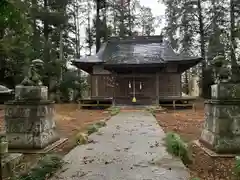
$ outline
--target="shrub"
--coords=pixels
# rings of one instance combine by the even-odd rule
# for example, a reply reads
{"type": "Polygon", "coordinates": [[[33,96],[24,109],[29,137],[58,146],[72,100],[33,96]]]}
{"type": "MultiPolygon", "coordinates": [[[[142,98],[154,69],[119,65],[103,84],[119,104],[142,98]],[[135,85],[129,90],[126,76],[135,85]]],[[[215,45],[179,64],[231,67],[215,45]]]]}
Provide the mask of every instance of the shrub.
{"type": "Polygon", "coordinates": [[[98,128],[105,127],[106,126],[106,122],[107,121],[104,120],[100,121],[95,124],[98,128]]]}
{"type": "Polygon", "coordinates": [[[120,108],[116,107],[112,107],[107,110],[110,111],[111,116],[115,116],[116,115],[120,112],[120,108]]]}
{"type": "Polygon", "coordinates": [[[98,131],[98,127],[94,124],[92,125],[91,125],[87,127],[87,131],[88,135],[89,135],[98,131]]]}
{"type": "Polygon", "coordinates": [[[168,152],[173,155],[180,158],[183,162],[186,166],[187,165],[191,163],[191,159],[188,151],[188,147],[187,145],[181,138],[178,134],[170,132],[171,133],[167,133],[165,140],[165,142],[167,149],[168,152]]]}
{"type": "Polygon", "coordinates": [[[233,179],[236,180],[240,180],[240,156],[236,156],[235,162],[235,166],[233,170],[233,179]]]}

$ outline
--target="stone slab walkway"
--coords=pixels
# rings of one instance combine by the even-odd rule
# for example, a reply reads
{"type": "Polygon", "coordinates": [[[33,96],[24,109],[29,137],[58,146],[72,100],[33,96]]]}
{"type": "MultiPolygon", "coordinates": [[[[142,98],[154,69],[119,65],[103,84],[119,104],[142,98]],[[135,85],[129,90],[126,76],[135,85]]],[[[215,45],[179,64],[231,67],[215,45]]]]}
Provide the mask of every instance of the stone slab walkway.
{"type": "Polygon", "coordinates": [[[157,123],[156,119],[149,113],[145,112],[123,112],[111,118],[108,122],[106,127],[100,129],[100,131],[90,136],[94,143],[78,146],[72,150],[69,154],[66,155],[64,159],[67,163],[52,179],[53,180],[59,179],[70,180],[186,180],[190,177],[188,172],[180,160],[174,158],[167,153],[163,144],[164,133],[157,123]]]}

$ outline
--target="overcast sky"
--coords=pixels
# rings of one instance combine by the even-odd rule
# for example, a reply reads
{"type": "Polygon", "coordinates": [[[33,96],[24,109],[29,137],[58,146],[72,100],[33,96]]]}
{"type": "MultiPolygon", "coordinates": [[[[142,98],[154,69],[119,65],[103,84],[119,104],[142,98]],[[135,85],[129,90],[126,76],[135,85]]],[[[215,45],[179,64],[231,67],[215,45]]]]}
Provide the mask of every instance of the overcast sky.
{"type": "Polygon", "coordinates": [[[163,4],[158,2],[158,0],[140,0],[140,3],[143,5],[151,8],[154,15],[164,15],[165,10],[165,6],[163,4]]]}
{"type": "MultiPolygon", "coordinates": [[[[161,3],[158,2],[158,0],[140,0],[140,4],[146,6],[146,7],[150,7],[152,10],[152,12],[154,16],[162,17],[162,21],[161,23],[157,23],[158,27],[155,30],[155,34],[158,35],[160,34],[161,30],[164,26],[164,22],[165,22],[163,18],[163,17],[165,13],[165,6],[161,3]]],[[[85,26],[82,26],[81,32],[84,32],[81,35],[81,39],[85,39],[85,26]]]]}
{"type": "MultiPolygon", "coordinates": [[[[155,35],[160,35],[161,30],[164,26],[164,22],[165,22],[163,18],[163,17],[165,13],[165,6],[162,4],[157,1],[159,0],[140,0],[140,4],[146,6],[146,7],[150,7],[152,10],[152,12],[154,16],[162,17],[161,23],[157,22],[156,23],[157,27],[155,29],[155,35]]],[[[80,38],[83,43],[85,40],[85,26],[86,25],[82,26],[80,31],[81,33],[80,38]]],[[[84,55],[86,53],[86,49],[82,49],[84,55]]]]}
{"type": "MultiPolygon", "coordinates": [[[[161,3],[158,2],[158,0],[140,0],[141,5],[143,5],[151,8],[152,10],[153,15],[156,16],[163,16],[165,13],[165,6],[161,3]]],[[[159,26],[156,30],[155,34],[158,35],[160,34],[162,27],[163,29],[164,23],[164,19],[163,19],[161,24],[159,24],[159,26]]]]}

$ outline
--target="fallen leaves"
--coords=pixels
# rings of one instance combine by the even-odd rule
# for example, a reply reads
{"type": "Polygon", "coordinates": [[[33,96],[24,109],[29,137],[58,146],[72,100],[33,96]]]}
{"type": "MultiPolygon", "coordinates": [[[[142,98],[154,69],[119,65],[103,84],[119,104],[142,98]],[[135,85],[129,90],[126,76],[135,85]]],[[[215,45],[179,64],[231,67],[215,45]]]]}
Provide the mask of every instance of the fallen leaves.
{"type": "Polygon", "coordinates": [[[158,113],[156,114],[156,118],[158,121],[161,127],[163,127],[164,131],[167,132],[173,131],[181,135],[184,140],[191,141],[197,139],[200,135],[204,120],[204,111],[205,110],[201,109],[197,111],[196,112],[192,110],[179,110],[179,111],[164,113],[166,114],[158,113]]]}

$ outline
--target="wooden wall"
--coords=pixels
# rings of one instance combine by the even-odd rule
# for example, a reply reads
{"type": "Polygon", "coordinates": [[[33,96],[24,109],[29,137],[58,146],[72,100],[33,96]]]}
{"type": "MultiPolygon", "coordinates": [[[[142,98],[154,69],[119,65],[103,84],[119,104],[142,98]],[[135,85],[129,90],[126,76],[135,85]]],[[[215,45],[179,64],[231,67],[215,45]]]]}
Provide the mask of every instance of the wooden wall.
{"type": "Polygon", "coordinates": [[[112,76],[110,75],[91,75],[91,96],[94,97],[104,97],[106,98],[113,97],[114,81],[112,76]]]}
{"type": "MultiPolygon", "coordinates": [[[[172,72],[167,72],[165,73],[158,73],[158,76],[156,73],[152,74],[135,74],[135,84],[136,94],[135,94],[138,99],[142,99],[142,103],[150,104],[155,103],[158,95],[160,99],[162,98],[175,97],[181,97],[182,92],[181,83],[181,74],[172,72]],[[159,77],[159,83],[155,82],[159,77]],[[157,88],[158,83],[160,88],[157,88]],[[159,89],[159,95],[157,92],[159,89]]],[[[105,98],[114,97],[130,103],[133,96],[133,75],[129,74],[119,74],[114,77],[110,72],[101,70],[101,68],[95,68],[94,72],[91,76],[90,82],[91,86],[91,97],[96,97],[105,98]],[[131,87],[129,87],[129,83],[131,83],[131,87]]]]}
{"type": "Polygon", "coordinates": [[[180,97],[182,93],[181,80],[181,74],[175,73],[168,73],[164,74],[160,74],[159,77],[159,96],[162,97],[180,97]]]}
{"type": "Polygon", "coordinates": [[[90,78],[90,80],[91,90],[90,88],[91,97],[97,97],[106,98],[113,97],[114,83],[113,77],[110,72],[104,69],[102,65],[95,65],[93,68],[93,73],[90,78]]]}

